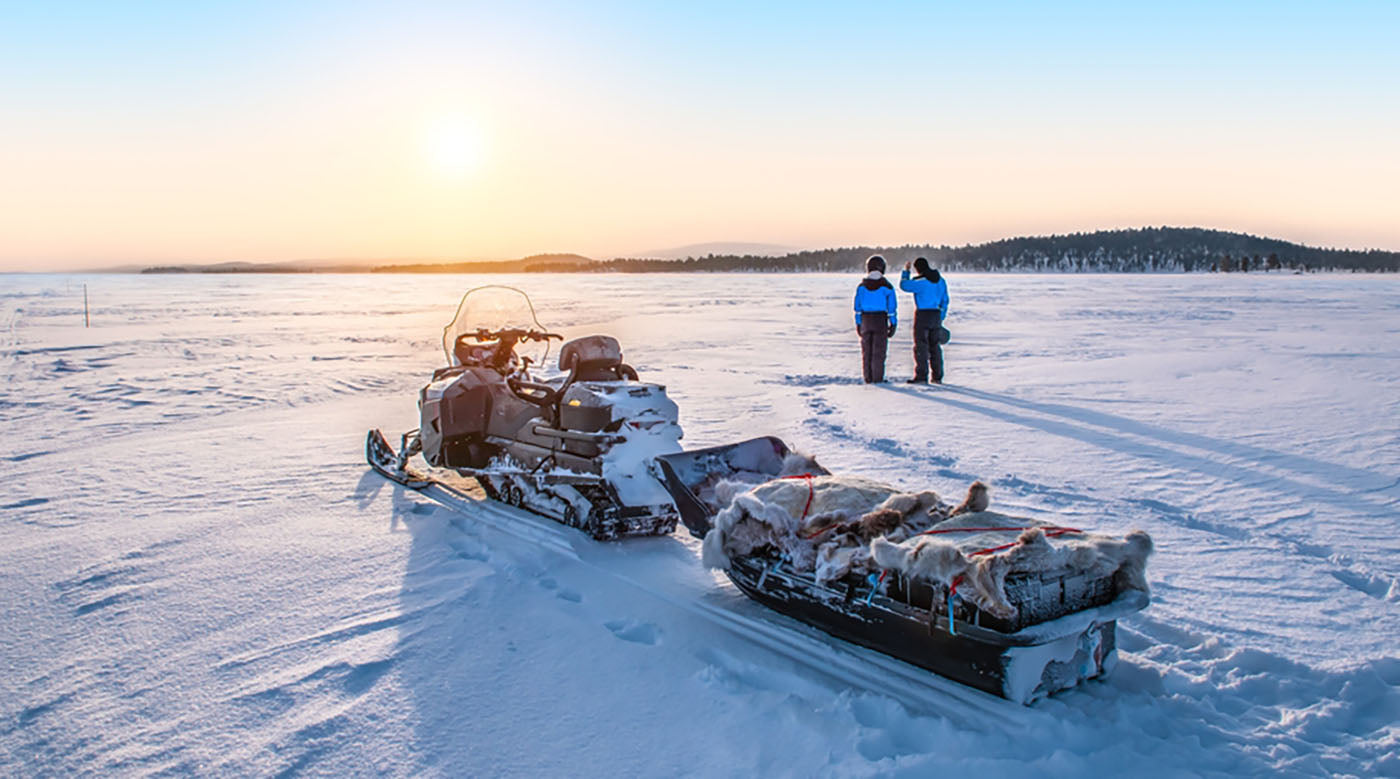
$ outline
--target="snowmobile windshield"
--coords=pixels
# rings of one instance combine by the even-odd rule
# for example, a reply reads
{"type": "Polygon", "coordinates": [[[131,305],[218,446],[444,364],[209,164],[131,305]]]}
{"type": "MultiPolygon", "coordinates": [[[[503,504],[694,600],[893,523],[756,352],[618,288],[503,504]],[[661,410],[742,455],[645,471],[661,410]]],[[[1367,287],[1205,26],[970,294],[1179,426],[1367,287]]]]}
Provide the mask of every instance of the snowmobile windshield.
{"type": "MultiPolygon", "coordinates": [[[[509,286],[491,285],[471,289],[463,296],[453,320],[444,328],[443,344],[448,366],[462,364],[456,346],[464,335],[468,344],[495,343],[489,340],[482,343],[477,337],[478,333],[491,333],[512,329],[545,333],[547,328],[540,324],[528,296],[521,290],[509,286]]],[[[545,340],[520,339],[515,346],[515,353],[522,358],[529,357],[534,365],[544,365],[549,351],[549,342],[545,340]]]]}

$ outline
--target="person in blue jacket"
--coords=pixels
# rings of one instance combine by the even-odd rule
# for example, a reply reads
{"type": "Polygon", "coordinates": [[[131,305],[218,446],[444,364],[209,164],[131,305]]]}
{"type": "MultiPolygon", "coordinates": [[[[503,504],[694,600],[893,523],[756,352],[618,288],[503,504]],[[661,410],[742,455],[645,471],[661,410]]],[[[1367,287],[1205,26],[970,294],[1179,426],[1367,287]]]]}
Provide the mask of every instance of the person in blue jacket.
{"type": "Polygon", "coordinates": [[[918,384],[927,383],[931,376],[933,384],[942,384],[944,368],[940,342],[943,318],[946,314],[949,300],[946,282],[937,269],[930,269],[927,259],[920,256],[912,263],[919,276],[911,279],[910,264],[906,264],[901,276],[900,290],[913,293],[916,309],[913,329],[915,366],[914,377],[907,382],[918,384]]]}
{"type": "Polygon", "coordinates": [[[886,265],[882,257],[875,255],[869,258],[866,264],[867,274],[857,287],[854,299],[855,323],[861,341],[863,378],[866,383],[880,383],[885,381],[884,374],[888,339],[894,335],[897,324],[897,298],[894,289],[884,277],[886,265]]]}

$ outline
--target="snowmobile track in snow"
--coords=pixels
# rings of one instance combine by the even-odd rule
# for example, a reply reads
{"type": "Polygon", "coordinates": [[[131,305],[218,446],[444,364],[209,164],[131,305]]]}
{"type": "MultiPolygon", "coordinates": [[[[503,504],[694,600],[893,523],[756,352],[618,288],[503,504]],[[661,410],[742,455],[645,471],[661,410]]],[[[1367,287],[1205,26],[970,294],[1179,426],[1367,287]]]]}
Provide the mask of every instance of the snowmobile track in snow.
{"type": "Polygon", "coordinates": [[[417,492],[483,525],[578,562],[737,635],[842,685],[896,700],[914,713],[940,716],[967,727],[1003,731],[1029,729],[1040,715],[1033,710],[995,697],[870,650],[847,644],[773,612],[739,594],[732,585],[720,584],[708,592],[699,592],[681,579],[667,580],[654,576],[639,578],[612,566],[625,556],[606,553],[618,545],[596,542],[575,531],[528,512],[487,499],[479,499],[450,484],[435,480],[417,492]],[[755,617],[741,613],[741,609],[763,614],[755,617]]]}

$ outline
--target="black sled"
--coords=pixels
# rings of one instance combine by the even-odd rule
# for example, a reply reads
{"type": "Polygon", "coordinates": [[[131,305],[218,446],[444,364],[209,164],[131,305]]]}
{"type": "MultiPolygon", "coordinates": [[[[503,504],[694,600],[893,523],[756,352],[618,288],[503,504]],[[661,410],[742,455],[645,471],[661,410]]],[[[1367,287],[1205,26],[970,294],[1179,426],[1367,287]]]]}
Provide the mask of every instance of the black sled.
{"type": "MultiPolygon", "coordinates": [[[[883,653],[986,692],[1024,704],[1110,672],[1116,661],[1116,619],[1146,607],[1148,594],[1137,590],[1118,591],[1113,575],[1097,578],[1070,570],[1008,575],[1005,588],[1018,613],[1010,620],[998,619],[961,600],[950,601],[946,587],[889,573],[883,580],[855,573],[827,585],[785,563],[774,548],[764,547],[747,556],[732,558],[725,574],[746,595],[778,612],[821,629],[837,637],[883,653]]],[[[788,448],[776,438],[761,438],[740,444],[659,456],[657,460],[686,527],[699,538],[710,531],[717,508],[705,490],[732,472],[761,470],[777,478],[788,448]]]]}

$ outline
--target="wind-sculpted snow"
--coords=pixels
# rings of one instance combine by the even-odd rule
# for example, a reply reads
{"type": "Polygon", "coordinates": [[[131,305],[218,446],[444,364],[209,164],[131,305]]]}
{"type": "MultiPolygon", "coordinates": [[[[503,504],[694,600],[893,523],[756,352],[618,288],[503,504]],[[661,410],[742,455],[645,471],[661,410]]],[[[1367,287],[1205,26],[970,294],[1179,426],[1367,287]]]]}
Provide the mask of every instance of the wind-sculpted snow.
{"type": "MultiPolygon", "coordinates": [[[[532,276],[509,279],[529,290],[544,323],[568,335],[615,334],[630,362],[677,401],[689,448],[775,433],[837,472],[958,496],[974,478],[992,482],[998,509],[1119,535],[1138,526],[1153,535],[1152,606],[1119,624],[1120,662],[1113,675],[1023,709],[839,642],[764,610],[700,565],[698,542],[681,536],[608,545],[475,497],[409,492],[367,471],[360,449],[367,426],[400,432],[416,425],[415,392],[441,357],[438,338],[462,291],[485,278],[424,276],[134,277],[3,276],[0,302],[0,680],[0,774],[777,775],[1400,775],[1400,548],[1394,519],[1400,515],[1400,283],[1371,276],[953,276],[946,386],[860,385],[847,276],[532,276]],[[92,302],[92,328],[82,328],[82,283],[92,302]]],[[[888,373],[898,381],[912,368],[907,331],[892,344],[888,373]]]]}

